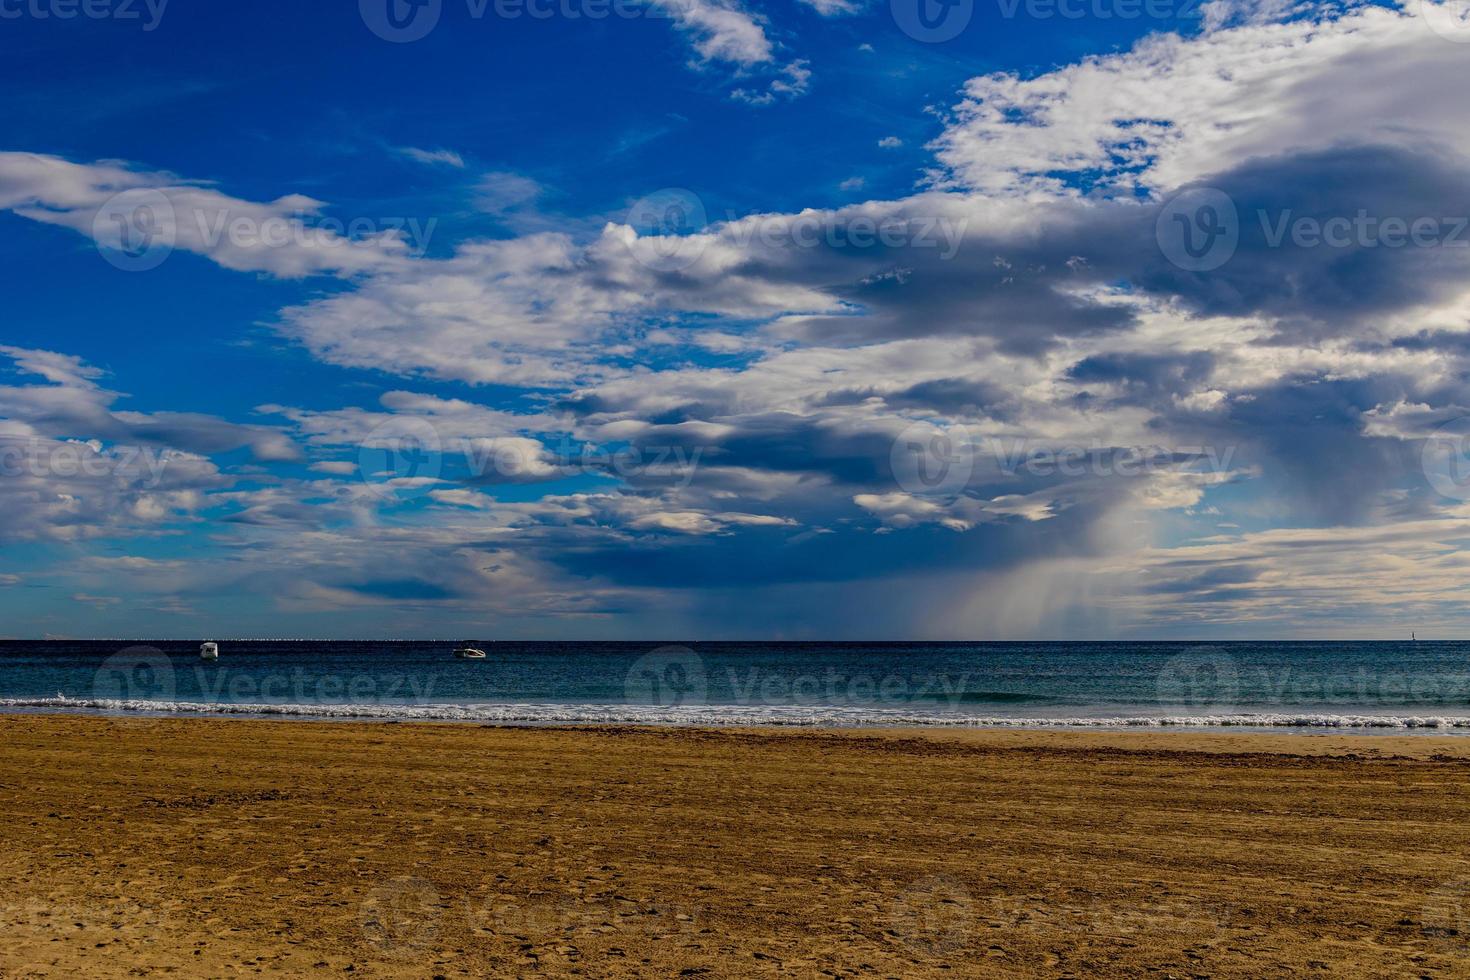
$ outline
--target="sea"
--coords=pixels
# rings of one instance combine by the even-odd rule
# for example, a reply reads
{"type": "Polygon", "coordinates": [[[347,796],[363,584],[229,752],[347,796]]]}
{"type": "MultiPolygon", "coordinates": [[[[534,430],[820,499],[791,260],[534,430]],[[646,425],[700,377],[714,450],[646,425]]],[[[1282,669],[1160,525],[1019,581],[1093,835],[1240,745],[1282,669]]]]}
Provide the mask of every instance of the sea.
{"type": "Polygon", "coordinates": [[[1126,642],[544,642],[466,641],[487,653],[485,660],[456,659],[454,641],[219,640],[220,659],[201,662],[197,641],[0,641],[0,710],[86,713],[134,717],[185,715],[398,721],[429,720],[495,724],[760,725],[833,727],[1112,728],[1260,729],[1273,731],[1470,734],[1470,641],[1126,642]]]}

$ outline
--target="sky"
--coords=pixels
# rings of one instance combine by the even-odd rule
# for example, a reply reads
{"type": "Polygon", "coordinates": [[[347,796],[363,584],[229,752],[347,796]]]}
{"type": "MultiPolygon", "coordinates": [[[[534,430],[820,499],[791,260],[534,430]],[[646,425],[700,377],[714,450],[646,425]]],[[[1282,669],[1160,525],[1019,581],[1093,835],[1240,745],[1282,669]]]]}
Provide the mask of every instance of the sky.
{"type": "Polygon", "coordinates": [[[1465,4],[1324,4],[1234,0],[265,0],[0,0],[0,636],[634,639],[1082,639],[1462,636],[1470,533],[1470,116],[1470,21],[1465,4]]]}

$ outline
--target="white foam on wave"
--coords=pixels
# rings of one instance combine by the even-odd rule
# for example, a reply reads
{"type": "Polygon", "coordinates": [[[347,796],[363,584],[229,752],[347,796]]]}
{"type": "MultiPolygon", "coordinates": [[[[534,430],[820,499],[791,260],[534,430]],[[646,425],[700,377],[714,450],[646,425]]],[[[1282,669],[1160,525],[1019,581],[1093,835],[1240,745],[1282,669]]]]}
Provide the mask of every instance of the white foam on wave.
{"type": "Polygon", "coordinates": [[[606,724],[706,726],[899,727],[1030,728],[1232,727],[1322,729],[1470,729],[1470,716],[1326,714],[1288,712],[1203,715],[1163,715],[1040,717],[985,716],[960,712],[828,705],[726,705],[670,706],[623,704],[480,703],[476,704],[298,703],[249,704],[53,697],[0,699],[0,709],[10,708],[81,712],[298,717],[328,719],[480,722],[494,724],[606,724]]]}

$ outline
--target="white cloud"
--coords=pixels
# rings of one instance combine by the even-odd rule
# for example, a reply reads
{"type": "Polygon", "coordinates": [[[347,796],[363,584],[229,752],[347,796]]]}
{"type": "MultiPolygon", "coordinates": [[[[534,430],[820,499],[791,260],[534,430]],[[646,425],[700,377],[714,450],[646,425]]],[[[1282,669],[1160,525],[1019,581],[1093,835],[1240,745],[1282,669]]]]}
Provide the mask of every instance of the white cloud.
{"type": "Polygon", "coordinates": [[[794,99],[806,94],[809,90],[812,73],[806,61],[798,60],[785,65],[764,91],[754,91],[743,88],[736,89],[731,92],[731,99],[755,106],[769,106],[780,100],[794,99]]]}
{"type": "Polygon", "coordinates": [[[1418,148],[1437,145],[1470,151],[1470,137],[1454,95],[1470,78],[1463,51],[1434,34],[1417,13],[1369,6],[1278,23],[1256,23],[1212,31],[1194,39],[1165,34],[1150,36],[1125,53],[1093,57],[1029,79],[1001,72],[970,80],[955,123],[935,142],[946,180],[984,194],[1070,194],[1063,175],[1095,174],[1098,183],[1125,196],[1137,189],[1161,192],[1226,171],[1248,159],[1329,148],[1345,138],[1418,148]]]}
{"type": "Polygon", "coordinates": [[[192,452],[211,453],[247,447],[258,461],[275,462],[298,460],[301,454],[289,437],[278,429],[260,425],[243,425],[197,413],[116,411],[112,407],[123,395],[103,388],[97,383],[103,372],[76,357],[49,351],[0,346],[0,355],[11,360],[19,372],[43,376],[50,385],[0,386],[0,418],[24,427],[24,431],[48,438],[82,437],[126,444],[175,447],[192,452]]]}
{"type": "Polygon", "coordinates": [[[206,187],[183,182],[169,173],[133,171],[111,163],[77,164],[53,156],[0,151],[0,206],[32,220],[66,227],[90,237],[117,233],[109,219],[117,216],[126,221],[147,207],[149,233],[160,246],[204,255],[227,269],[268,273],[286,278],[320,275],[350,276],[389,269],[408,259],[412,247],[405,228],[382,228],[355,239],[320,220],[323,203],[301,195],[287,195],[266,204],[233,198],[206,187]]]}
{"type": "Polygon", "coordinates": [[[483,510],[493,508],[496,502],[494,498],[486,494],[466,489],[436,489],[429,492],[429,497],[438,502],[455,506],[464,507],[483,510]]]}
{"type": "Polygon", "coordinates": [[[774,48],[759,20],[736,3],[717,0],[652,0],[672,17],[676,28],[690,37],[691,43],[701,60],[728,62],[745,68],[774,60],[774,48]]]}
{"type": "Polygon", "coordinates": [[[365,281],[359,289],[283,311],[282,330],[326,362],[473,382],[524,385],[564,384],[622,373],[606,360],[610,350],[625,334],[624,316],[697,305],[714,314],[768,315],[788,309],[830,309],[833,301],[813,289],[770,282],[740,268],[745,252],[738,242],[716,232],[700,233],[682,244],[700,253],[676,278],[659,274],[663,239],[639,235],[628,226],[608,225],[597,239],[583,247],[564,234],[542,233],[509,240],[470,243],[446,261],[417,261],[365,281]]]}
{"type": "Polygon", "coordinates": [[[445,165],[462,170],[465,166],[465,162],[460,154],[454,151],[442,148],[430,150],[407,146],[397,148],[397,152],[406,157],[417,162],[428,165],[445,165]]]}
{"type": "Polygon", "coordinates": [[[553,479],[563,474],[563,468],[541,442],[530,438],[514,436],[469,440],[466,445],[467,455],[471,458],[478,481],[509,482],[536,482],[553,479]]]}
{"type": "Polygon", "coordinates": [[[908,528],[930,523],[936,524],[957,532],[967,531],[982,523],[994,522],[1008,518],[1020,518],[1033,523],[1055,517],[1057,492],[1026,494],[1003,494],[989,499],[961,496],[951,500],[939,500],[902,492],[854,495],[853,503],[881,519],[885,525],[897,528],[908,528]]]}
{"type": "Polygon", "coordinates": [[[1463,622],[1459,598],[1470,564],[1465,545],[1470,544],[1470,513],[1464,505],[1440,518],[1385,521],[1371,526],[1304,529],[1287,528],[1211,537],[1174,548],[1150,548],[1125,562],[1103,563],[1096,574],[1113,581],[1111,603],[1133,622],[1147,622],[1175,630],[1246,621],[1258,629],[1318,636],[1360,633],[1364,627],[1394,635],[1439,624],[1463,622]]]}
{"type": "Polygon", "coordinates": [[[635,516],[628,522],[628,526],[637,530],[670,532],[691,535],[707,535],[720,533],[731,526],[762,527],[793,527],[797,522],[787,518],[741,513],[725,513],[711,514],[695,511],[656,511],[635,516]]]}
{"type": "Polygon", "coordinates": [[[489,214],[500,215],[531,205],[543,192],[541,185],[533,179],[512,172],[492,172],[484,175],[475,187],[475,204],[478,209],[489,214]]]}

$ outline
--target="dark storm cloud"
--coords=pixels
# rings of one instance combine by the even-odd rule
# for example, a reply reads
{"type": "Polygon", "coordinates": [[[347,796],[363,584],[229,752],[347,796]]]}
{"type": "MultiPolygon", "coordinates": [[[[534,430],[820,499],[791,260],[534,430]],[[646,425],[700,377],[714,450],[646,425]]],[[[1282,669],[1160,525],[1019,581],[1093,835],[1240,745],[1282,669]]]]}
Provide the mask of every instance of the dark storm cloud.
{"type": "Polygon", "coordinates": [[[982,415],[1005,422],[1014,416],[1015,408],[1015,396],[999,384],[961,378],[946,378],[916,384],[902,391],[886,396],[884,400],[891,408],[902,409],[917,408],[933,410],[943,415],[960,417],[982,415]]]}
{"type": "MultiPolygon", "coordinates": [[[[1254,160],[1209,179],[1208,186],[1228,194],[1238,217],[1239,242],[1230,261],[1208,271],[1190,272],[1171,263],[1160,246],[1157,224],[1168,200],[1145,205],[1131,200],[1036,204],[1032,226],[998,233],[977,214],[953,255],[914,247],[864,255],[872,274],[851,285],[827,287],[864,314],[808,317],[776,328],[777,335],[809,343],[854,344],[923,336],[990,336],[1006,351],[1041,355],[1061,338],[1116,333],[1135,323],[1132,309],[1086,296],[1085,288],[1120,286],[1184,304],[1199,315],[1270,315],[1287,335],[1320,336],[1350,334],[1378,316],[1441,299],[1460,286],[1470,268],[1470,167],[1446,151],[1385,146],[1346,145],[1326,150],[1254,160]]],[[[822,248],[791,256],[784,275],[800,271],[810,284],[831,283],[822,248]]]]}
{"type": "Polygon", "coordinates": [[[1145,583],[1140,589],[1146,593],[1166,595],[1171,594],[1193,593],[1196,599],[1211,595],[1226,597],[1233,595],[1228,587],[1251,583],[1258,579],[1266,569],[1246,563],[1209,567],[1200,573],[1152,583],[1145,583]]]}
{"type": "Polygon", "coordinates": [[[369,581],[346,586],[349,590],[366,596],[402,600],[432,601],[456,598],[456,592],[439,584],[411,578],[407,579],[369,581]]]}
{"type": "Polygon", "coordinates": [[[1115,400],[1119,402],[1154,402],[1194,390],[1209,377],[1215,366],[1215,357],[1207,351],[1194,351],[1181,354],[1100,354],[1087,357],[1073,365],[1068,372],[1069,380],[1085,384],[1099,382],[1118,386],[1122,392],[1115,400]]]}
{"type": "Polygon", "coordinates": [[[1276,508],[1293,513],[1294,521],[1309,524],[1355,524],[1370,518],[1386,492],[1420,479],[1417,447],[1395,439],[1376,438],[1364,435],[1363,413],[1402,394],[1402,388],[1393,378],[1372,378],[1347,381],[1301,378],[1249,391],[1249,397],[1232,401],[1228,415],[1215,422],[1199,422],[1199,432],[1214,444],[1236,446],[1238,461],[1260,467],[1260,491],[1268,493],[1276,508]]]}
{"type": "Polygon", "coordinates": [[[901,533],[874,534],[872,528],[846,528],[832,534],[798,535],[776,529],[742,529],[732,536],[674,541],[655,539],[597,541],[591,537],[554,534],[542,539],[545,557],[575,576],[614,577],[623,584],[670,589],[712,588],[808,582],[843,582],[898,575],[924,577],[962,570],[999,570],[1050,557],[1096,554],[1098,549],[1087,530],[1100,512],[1093,508],[1076,508],[1061,518],[1035,524],[1019,520],[980,526],[962,535],[938,526],[917,527],[901,533]]]}
{"type": "Polygon", "coordinates": [[[1139,287],[1160,295],[1177,297],[1202,314],[1242,316],[1264,314],[1300,323],[1296,332],[1348,333],[1381,314],[1434,302],[1461,288],[1470,265],[1470,173],[1463,160],[1431,147],[1343,146],[1327,150],[1255,160],[1210,178],[1207,185],[1225,192],[1234,203],[1239,224],[1239,242],[1233,256],[1217,270],[1190,273],[1171,265],[1152,244],[1153,227],[1139,228],[1132,251],[1147,261],[1133,278],[1139,287]]]}

